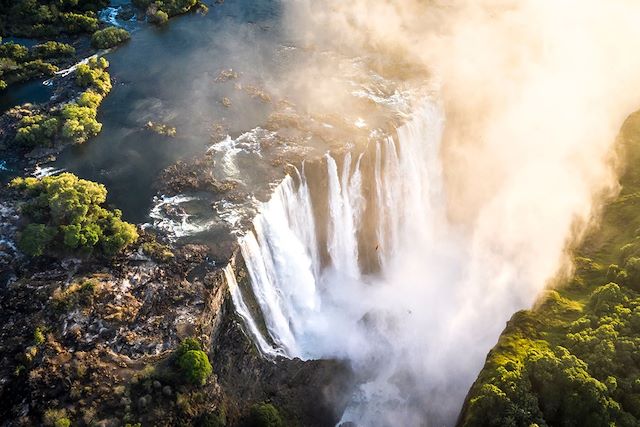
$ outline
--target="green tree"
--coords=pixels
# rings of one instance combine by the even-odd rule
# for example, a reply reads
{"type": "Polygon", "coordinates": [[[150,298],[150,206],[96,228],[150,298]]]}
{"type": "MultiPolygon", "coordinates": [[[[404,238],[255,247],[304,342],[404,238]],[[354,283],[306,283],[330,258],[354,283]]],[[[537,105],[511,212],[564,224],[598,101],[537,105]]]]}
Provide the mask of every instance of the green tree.
{"type": "Polygon", "coordinates": [[[107,194],[106,188],[101,184],[81,179],[71,173],[64,173],[59,175],[46,177],[41,179],[31,178],[17,178],[9,185],[16,190],[21,192],[26,200],[21,209],[27,223],[21,234],[19,243],[22,250],[32,256],[40,256],[47,252],[54,255],[59,248],[72,252],[89,253],[96,251],[108,256],[113,256],[137,240],[138,236],[135,226],[122,220],[120,211],[116,209],[111,211],[103,207],[107,194]]]}
{"type": "Polygon", "coordinates": [[[56,233],[55,229],[50,228],[43,224],[28,224],[20,234],[18,245],[21,250],[27,254],[35,257],[43,255],[48,246],[54,238],[56,233]]]}
{"type": "Polygon", "coordinates": [[[113,47],[121,44],[130,39],[130,35],[128,31],[124,29],[115,27],[108,27],[101,30],[96,31],[93,35],[91,41],[92,45],[96,48],[101,49],[105,49],[113,47]]]}
{"type": "Polygon", "coordinates": [[[259,404],[256,404],[251,407],[249,419],[249,425],[252,427],[283,427],[284,424],[276,407],[268,403],[263,403],[259,404]]]}
{"type": "Polygon", "coordinates": [[[197,385],[205,385],[207,378],[212,374],[212,367],[209,361],[207,354],[200,350],[188,350],[178,358],[178,365],[190,383],[197,385]]]}

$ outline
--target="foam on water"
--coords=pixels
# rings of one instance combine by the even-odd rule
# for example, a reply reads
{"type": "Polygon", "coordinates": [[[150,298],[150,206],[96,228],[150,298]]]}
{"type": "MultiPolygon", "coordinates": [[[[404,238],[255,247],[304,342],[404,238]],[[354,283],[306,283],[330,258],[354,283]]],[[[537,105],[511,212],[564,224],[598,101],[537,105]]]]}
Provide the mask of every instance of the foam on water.
{"type": "Polygon", "coordinates": [[[194,235],[208,230],[214,225],[215,221],[193,221],[191,215],[184,211],[181,207],[182,204],[198,200],[197,198],[183,195],[177,195],[171,197],[165,196],[155,197],[153,206],[149,215],[152,220],[152,224],[146,224],[146,226],[152,226],[167,233],[169,238],[176,239],[194,235]],[[168,214],[167,210],[175,209],[173,213],[168,214]]]}

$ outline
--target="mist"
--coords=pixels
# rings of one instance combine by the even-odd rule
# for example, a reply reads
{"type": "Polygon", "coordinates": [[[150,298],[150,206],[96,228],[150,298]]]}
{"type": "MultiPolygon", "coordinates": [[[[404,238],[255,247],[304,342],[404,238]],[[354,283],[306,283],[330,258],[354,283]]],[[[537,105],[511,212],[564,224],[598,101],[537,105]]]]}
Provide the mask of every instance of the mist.
{"type": "MultiPolygon", "coordinates": [[[[420,81],[430,94],[417,98],[398,135],[358,158],[326,155],[327,190],[318,190],[302,170],[295,186],[289,180],[278,189],[254,223],[255,231],[243,240],[243,249],[257,297],[276,348],[262,351],[306,358],[339,357],[350,361],[362,381],[342,419],[364,425],[454,425],[467,392],[508,319],[518,310],[531,307],[544,288],[571,273],[570,251],[589,228],[597,226],[599,207],[618,190],[615,173],[624,159],[615,158],[615,138],[625,118],[640,105],[640,4],[633,1],[400,1],[285,1],[285,30],[302,45],[317,51],[332,50],[347,56],[368,58],[376,71],[390,79],[420,81]],[[380,272],[371,275],[361,270],[364,223],[375,221],[380,272]],[[320,267],[318,251],[328,253],[329,263],[320,267]],[[265,295],[281,295],[281,303],[269,302],[265,295]],[[318,200],[323,200],[329,211],[319,214],[318,200]]],[[[308,88],[307,110],[349,112],[339,87],[301,68],[290,71],[297,88],[308,88]]]]}

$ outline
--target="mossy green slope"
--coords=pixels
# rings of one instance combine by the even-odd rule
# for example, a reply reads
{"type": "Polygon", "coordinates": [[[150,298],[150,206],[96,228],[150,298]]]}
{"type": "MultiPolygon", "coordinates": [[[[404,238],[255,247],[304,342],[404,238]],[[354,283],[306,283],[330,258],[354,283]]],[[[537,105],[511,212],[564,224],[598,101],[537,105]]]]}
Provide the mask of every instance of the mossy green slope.
{"type": "Polygon", "coordinates": [[[624,162],[620,194],[604,208],[600,224],[588,235],[575,254],[576,271],[573,277],[553,290],[546,291],[534,309],[518,312],[511,319],[496,345],[488,355],[485,365],[468,395],[458,424],[462,426],[640,426],[640,167],[640,111],[629,117],[620,134],[617,148],[624,162]]]}

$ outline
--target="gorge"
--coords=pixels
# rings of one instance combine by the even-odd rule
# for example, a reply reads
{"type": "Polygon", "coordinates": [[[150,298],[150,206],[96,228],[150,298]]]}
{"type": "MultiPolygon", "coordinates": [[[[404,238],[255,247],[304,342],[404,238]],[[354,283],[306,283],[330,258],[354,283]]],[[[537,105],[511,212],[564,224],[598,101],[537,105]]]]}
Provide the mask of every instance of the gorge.
{"type": "MultiPolygon", "coordinates": [[[[324,426],[636,425],[640,412],[636,348],[640,251],[636,247],[636,119],[625,119],[639,107],[640,70],[640,7],[630,0],[569,2],[492,0],[284,1],[257,0],[131,2],[119,0],[81,12],[96,27],[86,34],[59,33],[78,53],[42,87],[38,79],[9,85],[0,98],[1,176],[9,185],[0,192],[1,359],[0,395],[10,402],[0,415],[12,425],[283,425],[324,426]],[[89,102],[96,125],[83,143],[56,146],[55,132],[37,134],[50,113],[59,131],[68,128],[69,102],[81,113],[89,102]],[[110,60],[90,62],[102,73],[93,79],[109,87],[94,106],[91,96],[100,86],[81,86],[81,73],[71,65],[93,54],[110,60]],[[119,34],[113,27],[129,30],[114,47],[92,50],[88,34],[119,34]],[[34,147],[17,147],[19,128],[32,126],[34,147]]],[[[3,53],[18,49],[5,40],[3,53]]]]}

